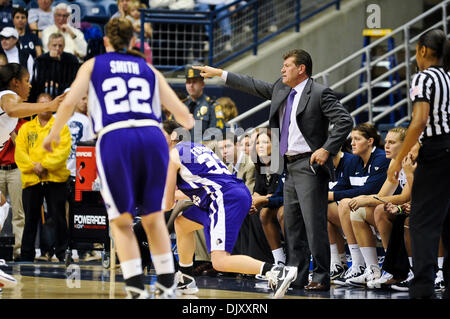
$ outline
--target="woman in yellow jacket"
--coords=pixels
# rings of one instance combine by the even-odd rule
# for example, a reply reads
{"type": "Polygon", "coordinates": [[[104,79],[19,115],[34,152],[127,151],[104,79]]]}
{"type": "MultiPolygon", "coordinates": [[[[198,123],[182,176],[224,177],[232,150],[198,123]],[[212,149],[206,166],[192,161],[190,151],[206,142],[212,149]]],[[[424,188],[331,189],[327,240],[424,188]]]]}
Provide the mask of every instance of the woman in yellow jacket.
{"type": "Polygon", "coordinates": [[[48,153],[42,147],[42,143],[53,125],[54,119],[51,112],[44,112],[22,126],[16,139],[15,160],[21,172],[23,192],[22,196],[25,215],[25,222],[22,240],[20,261],[34,261],[35,253],[35,241],[38,224],[40,220],[42,203],[45,197],[49,216],[48,222],[52,219],[55,227],[55,254],[59,261],[64,261],[64,256],[68,241],[67,225],[65,215],[65,205],[67,188],[66,183],[70,174],[66,166],[66,162],[71,150],[71,137],[69,129],[66,124],[60,134],[60,143],[54,147],[54,152],[48,153]]]}

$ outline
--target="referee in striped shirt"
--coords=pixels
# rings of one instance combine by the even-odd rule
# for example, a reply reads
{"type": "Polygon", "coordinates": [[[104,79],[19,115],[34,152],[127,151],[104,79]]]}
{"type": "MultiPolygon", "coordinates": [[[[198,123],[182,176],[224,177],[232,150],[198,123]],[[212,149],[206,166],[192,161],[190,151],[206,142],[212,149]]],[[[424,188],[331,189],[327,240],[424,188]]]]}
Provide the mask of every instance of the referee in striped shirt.
{"type": "MultiPolygon", "coordinates": [[[[449,229],[443,229],[444,222],[450,207],[450,75],[448,71],[450,67],[450,43],[441,29],[433,29],[421,34],[416,47],[416,60],[420,72],[413,77],[410,94],[413,105],[412,119],[403,144],[394,164],[388,171],[388,178],[392,179],[397,178],[403,159],[418,139],[421,143],[421,147],[417,161],[418,165],[414,175],[410,219],[410,230],[414,279],[410,282],[409,293],[410,298],[435,298],[434,281],[437,268],[436,264],[440,237],[443,231],[448,233],[449,229]]],[[[448,252],[444,268],[444,275],[446,283],[446,291],[443,297],[448,297],[449,263],[448,252]]],[[[445,242],[447,253],[450,247],[449,243],[445,242]]],[[[445,232],[442,237],[449,238],[445,232]]]]}

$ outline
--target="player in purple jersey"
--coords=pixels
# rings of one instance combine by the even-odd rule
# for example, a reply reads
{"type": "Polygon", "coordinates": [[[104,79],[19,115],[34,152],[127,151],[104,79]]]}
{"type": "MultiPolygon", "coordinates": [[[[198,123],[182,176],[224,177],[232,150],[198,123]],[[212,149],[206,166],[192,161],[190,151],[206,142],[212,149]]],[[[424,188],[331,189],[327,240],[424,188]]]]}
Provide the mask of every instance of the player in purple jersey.
{"type": "Polygon", "coordinates": [[[214,269],[221,272],[231,272],[266,276],[273,291],[275,299],[283,297],[292,281],[296,279],[297,267],[278,266],[263,262],[245,255],[231,255],[234,246],[241,226],[252,205],[252,197],[244,182],[234,176],[212,150],[200,144],[179,141],[181,135],[178,124],[173,121],[165,121],[163,126],[168,138],[170,150],[170,160],[167,179],[166,192],[166,209],[172,208],[175,198],[182,198],[183,194],[189,197],[194,204],[175,219],[175,227],[179,260],[179,271],[175,277],[178,284],[178,291],[184,294],[196,294],[198,290],[193,274],[193,259],[195,247],[194,231],[204,228],[206,242],[211,258],[214,269]]]}
{"type": "Polygon", "coordinates": [[[98,137],[96,148],[97,168],[101,182],[101,192],[107,209],[112,231],[125,283],[125,289],[128,298],[145,298],[149,296],[144,286],[140,250],[132,227],[134,218],[138,207],[142,213],[142,224],[146,232],[157,276],[156,288],[161,298],[175,298],[174,266],[169,235],[162,212],[164,191],[169,157],[167,143],[160,126],[161,120],[161,102],[187,130],[193,126],[194,121],[186,106],[180,101],[161,73],[146,63],[141,53],[130,49],[133,32],[131,22],[123,18],[114,18],[107,23],[104,41],[107,53],[88,60],[81,66],[67,96],[61,104],[52,129],[43,144],[45,149],[52,152],[52,143],[57,143],[60,130],[70,117],[76,104],[88,93],[88,112],[93,122],[93,128],[98,137]]]}

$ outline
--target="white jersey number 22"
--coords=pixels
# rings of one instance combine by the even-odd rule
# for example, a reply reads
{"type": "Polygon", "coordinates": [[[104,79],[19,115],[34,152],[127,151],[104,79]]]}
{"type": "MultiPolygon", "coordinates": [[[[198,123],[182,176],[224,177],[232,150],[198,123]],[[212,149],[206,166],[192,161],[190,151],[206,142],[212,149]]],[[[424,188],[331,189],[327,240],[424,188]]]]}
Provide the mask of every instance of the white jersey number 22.
{"type": "Polygon", "coordinates": [[[113,77],[105,80],[102,84],[102,88],[103,92],[106,92],[104,98],[106,110],[108,114],[112,114],[128,112],[143,113],[151,114],[152,112],[150,104],[141,101],[147,101],[150,97],[150,89],[149,84],[144,78],[132,77],[126,82],[122,77],[113,77]],[[128,99],[123,99],[128,95],[128,99]],[[118,100],[122,100],[119,103],[118,100]]]}

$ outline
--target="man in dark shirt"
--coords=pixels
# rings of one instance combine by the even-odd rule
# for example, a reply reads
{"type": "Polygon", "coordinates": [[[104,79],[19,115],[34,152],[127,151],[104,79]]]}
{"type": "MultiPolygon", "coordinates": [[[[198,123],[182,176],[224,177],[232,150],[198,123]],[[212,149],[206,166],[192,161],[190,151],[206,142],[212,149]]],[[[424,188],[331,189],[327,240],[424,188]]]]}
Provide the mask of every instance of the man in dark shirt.
{"type": "Polygon", "coordinates": [[[40,93],[47,93],[54,97],[63,93],[65,89],[69,87],[75,78],[75,77],[80,65],[76,56],[72,54],[64,52],[64,38],[62,34],[58,33],[55,33],[49,36],[49,52],[38,57],[35,62],[34,75],[32,81],[31,80],[32,87],[29,100],[34,101],[40,93]]]}

